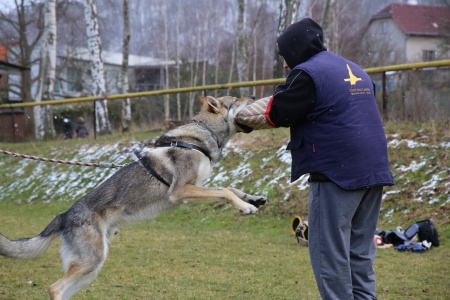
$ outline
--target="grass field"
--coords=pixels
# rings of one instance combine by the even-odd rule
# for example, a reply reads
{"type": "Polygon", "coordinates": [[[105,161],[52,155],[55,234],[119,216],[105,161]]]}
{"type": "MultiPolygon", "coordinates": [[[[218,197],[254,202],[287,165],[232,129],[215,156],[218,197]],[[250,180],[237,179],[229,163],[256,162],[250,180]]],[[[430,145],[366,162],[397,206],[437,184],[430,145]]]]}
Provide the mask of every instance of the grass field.
{"type": "MultiPolygon", "coordinates": [[[[263,210],[258,216],[242,216],[231,208],[212,209],[210,205],[184,205],[153,220],[125,228],[111,244],[110,254],[101,273],[93,284],[76,295],[73,299],[319,299],[308,257],[308,249],[296,243],[290,232],[290,219],[265,217],[263,210]]],[[[444,240],[441,246],[423,254],[400,253],[392,249],[379,249],[375,265],[377,273],[379,299],[447,299],[450,291],[448,263],[450,259],[449,242],[444,240]]],[[[30,261],[16,261],[0,257],[0,299],[46,299],[46,288],[63,274],[58,251],[58,240],[44,256],[30,261]]],[[[57,213],[66,210],[66,205],[56,204],[35,204],[1,206],[1,230],[14,238],[36,235],[57,213]]]]}
{"type": "MultiPolygon", "coordinates": [[[[243,216],[232,207],[215,203],[182,205],[152,220],[123,228],[111,245],[109,256],[102,271],[94,283],[77,294],[73,299],[319,299],[308,256],[308,248],[298,245],[291,233],[290,224],[294,213],[307,218],[306,190],[285,183],[284,172],[286,166],[276,160],[280,146],[286,142],[287,131],[268,131],[240,137],[233,141],[234,148],[227,150],[225,162],[220,164],[209,185],[240,185],[250,192],[260,191],[271,199],[270,203],[255,216],[243,216]]],[[[432,218],[440,232],[441,246],[422,254],[401,253],[391,248],[378,250],[376,263],[378,299],[449,299],[450,291],[449,176],[449,149],[445,146],[450,140],[448,125],[424,124],[388,124],[387,129],[390,145],[390,156],[397,185],[387,189],[379,224],[382,229],[393,229],[400,225],[404,227],[423,218],[432,218]],[[427,144],[420,147],[410,147],[410,141],[427,144]]],[[[82,167],[58,165],[32,161],[25,163],[17,158],[0,156],[0,232],[13,239],[37,235],[55,215],[64,211],[77,199],[79,190],[85,192],[115,171],[111,170],[92,171],[82,167]]],[[[56,240],[47,253],[38,259],[27,261],[17,261],[0,257],[0,299],[47,299],[46,288],[64,274],[58,252],[60,240],[56,240]]],[[[127,146],[160,134],[156,132],[136,132],[129,135],[101,137],[97,141],[87,140],[60,141],[25,144],[0,144],[0,149],[47,157],[84,160],[92,147],[105,148],[113,144],[127,146]]],[[[107,153],[96,156],[103,161],[126,163],[134,158],[107,153]]]]}

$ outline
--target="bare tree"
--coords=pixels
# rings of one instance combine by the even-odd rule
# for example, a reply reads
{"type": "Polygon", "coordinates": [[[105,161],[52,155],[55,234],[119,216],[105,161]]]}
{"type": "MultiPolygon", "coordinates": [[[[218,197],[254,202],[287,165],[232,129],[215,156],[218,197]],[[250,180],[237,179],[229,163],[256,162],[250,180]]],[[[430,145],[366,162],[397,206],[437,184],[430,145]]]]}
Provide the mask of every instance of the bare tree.
{"type": "MultiPolygon", "coordinates": [[[[253,80],[272,78],[273,74],[273,62],[272,55],[276,46],[276,34],[275,29],[278,21],[273,18],[274,11],[270,0],[257,0],[250,4],[249,11],[253,12],[249,16],[250,32],[253,42],[249,46],[250,62],[252,66],[253,80]]],[[[272,87],[259,86],[252,88],[252,94],[258,98],[263,97],[266,88],[270,90],[272,87]]]]}
{"type": "MultiPolygon", "coordinates": [[[[195,86],[197,83],[197,78],[198,74],[197,70],[199,69],[200,51],[200,49],[199,45],[201,45],[201,34],[197,33],[194,40],[196,41],[195,46],[193,47],[195,52],[194,56],[194,60],[191,58],[189,63],[190,67],[190,78],[189,82],[190,86],[195,86]]],[[[189,93],[189,118],[192,118],[194,115],[194,100],[193,93],[189,93]]],[[[195,19],[197,23],[199,19],[200,19],[198,10],[196,10],[195,13],[195,19]]],[[[196,23],[197,27],[199,27],[198,23],[197,25],[196,23]]]]}
{"type": "MultiPolygon", "coordinates": [[[[176,37],[176,52],[175,56],[176,76],[176,84],[177,88],[180,88],[181,83],[180,66],[180,60],[181,62],[180,53],[180,39],[176,37]]],[[[175,29],[176,29],[176,36],[179,37],[180,35],[180,25],[181,11],[180,0],[177,0],[177,13],[175,29]]],[[[180,94],[178,93],[176,94],[177,112],[177,120],[181,122],[181,103],[180,94]]]]}
{"type": "Polygon", "coordinates": [[[363,31],[365,27],[359,27],[354,24],[367,24],[367,20],[368,16],[363,14],[355,16],[354,11],[364,11],[364,4],[359,1],[349,1],[345,2],[337,2],[336,12],[337,16],[332,27],[333,35],[337,45],[330,49],[345,57],[356,62],[361,63],[364,50],[361,46],[361,39],[363,31]]]}
{"type": "MultiPolygon", "coordinates": [[[[129,89],[128,77],[129,57],[130,31],[129,5],[129,0],[123,0],[123,55],[122,65],[121,72],[121,79],[122,93],[128,93],[129,89]]],[[[130,98],[122,99],[122,132],[128,131],[131,123],[131,107],[130,98]]]]}
{"type": "Polygon", "coordinates": [[[302,0],[299,4],[299,8],[298,15],[297,19],[301,19],[305,17],[311,17],[312,15],[311,4],[311,0],[302,0]]]}
{"type": "MultiPolygon", "coordinates": [[[[44,8],[42,4],[35,1],[18,0],[14,0],[13,8],[9,11],[0,9],[0,43],[7,49],[8,53],[7,60],[30,69],[31,67],[39,62],[39,57],[34,57],[34,53],[39,45],[44,31],[44,8]]],[[[20,99],[25,102],[32,102],[32,89],[33,83],[37,80],[37,76],[33,76],[31,70],[25,70],[20,72],[20,80],[9,82],[8,92],[12,95],[20,99]]],[[[31,108],[25,108],[26,114],[33,117],[30,119],[26,118],[26,126],[28,132],[33,132],[34,115],[31,108]]]]}
{"type": "MultiPolygon", "coordinates": [[[[167,89],[169,88],[169,70],[168,66],[169,56],[169,25],[167,4],[165,1],[162,5],[161,10],[163,21],[164,30],[163,37],[163,41],[164,57],[166,62],[164,66],[164,88],[167,89]]],[[[164,95],[164,118],[166,123],[170,121],[170,98],[168,94],[164,95]]]]}
{"type": "MultiPolygon", "coordinates": [[[[239,14],[238,13],[237,28],[238,26],[237,33],[237,67],[238,81],[249,81],[248,58],[246,39],[247,3],[247,0],[238,0],[239,14]]],[[[241,87],[240,92],[241,96],[246,96],[250,95],[250,89],[247,87],[241,87]]]]}
{"type": "Polygon", "coordinates": [[[322,26],[324,31],[324,45],[330,50],[338,53],[338,41],[339,39],[337,35],[338,31],[337,25],[338,25],[336,13],[337,9],[336,8],[336,0],[326,0],[323,18],[323,22],[322,26]]]}
{"type": "MultiPolygon", "coordinates": [[[[256,9],[257,13],[253,18],[253,21],[251,21],[250,36],[252,40],[252,43],[250,43],[248,49],[248,53],[252,60],[252,80],[255,81],[257,80],[257,72],[258,66],[261,62],[258,57],[259,49],[259,28],[262,21],[261,15],[265,7],[264,5],[259,5],[256,9]]],[[[256,96],[256,87],[253,85],[251,94],[256,96]]]]}
{"type": "Polygon", "coordinates": [[[209,47],[207,46],[209,43],[209,35],[210,31],[209,22],[211,10],[210,8],[206,9],[204,21],[202,23],[202,34],[201,32],[202,40],[201,48],[202,50],[202,85],[206,85],[206,78],[207,66],[208,62],[207,58],[209,54],[209,47]]]}
{"type": "MultiPolygon", "coordinates": [[[[55,0],[46,0],[45,5],[45,27],[41,45],[41,55],[38,86],[35,98],[35,102],[40,102],[43,98],[47,100],[54,98],[54,93],[56,62],[56,43],[57,39],[56,28],[56,9],[55,0]]],[[[35,106],[34,109],[35,131],[35,136],[37,140],[50,139],[55,137],[55,131],[53,123],[53,111],[50,105],[44,106],[35,106]]]]}
{"type": "MultiPolygon", "coordinates": [[[[298,12],[300,4],[300,0],[281,0],[279,6],[279,11],[277,31],[276,33],[277,37],[283,32],[285,28],[286,28],[297,20],[298,12]]],[[[282,60],[279,57],[278,50],[276,47],[274,53],[274,57],[273,78],[280,78],[285,76],[285,71],[283,68],[282,60]]]]}
{"type": "Polygon", "coordinates": [[[233,79],[233,72],[235,64],[236,54],[236,42],[234,42],[232,48],[232,53],[230,66],[229,71],[228,83],[229,82],[231,83],[233,79]]]}
{"type": "MultiPolygon", "coordinates": [[[[106,97],[106,86],[102,54],[101,39],[100,39],[98,22],[96,4],[96,0],[85,0],[84,5],[85,3],[84,9],[89,52],[91,57],[91,71],[93,80],[92,81],[92,89],[94,96],[106,97]]],[[[107,99],[96,101],[95,105],[96,125],[96,131],[100,134],[110,134],[111,132],[110,124],[108,116],[108,112],[107,99]]]]}

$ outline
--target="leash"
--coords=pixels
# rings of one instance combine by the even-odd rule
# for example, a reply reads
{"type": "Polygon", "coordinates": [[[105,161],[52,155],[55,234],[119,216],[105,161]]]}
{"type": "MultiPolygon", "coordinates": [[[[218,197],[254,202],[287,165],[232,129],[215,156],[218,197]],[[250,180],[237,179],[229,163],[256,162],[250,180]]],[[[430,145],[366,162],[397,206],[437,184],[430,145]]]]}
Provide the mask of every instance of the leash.
{"type": "Polygon", "coordinates": [[[100,167],[103,168],[116,168],[125,166],[123,165],[119,165],[112,163],[90,163],[76,162],[56,159],[52,159],[33,156],[16,153],[0,149],[0,153],[8,155],[15,157],[19,157],[21,158],[35,160],[49,162],[63,164],[82,166],[100,167]]]}

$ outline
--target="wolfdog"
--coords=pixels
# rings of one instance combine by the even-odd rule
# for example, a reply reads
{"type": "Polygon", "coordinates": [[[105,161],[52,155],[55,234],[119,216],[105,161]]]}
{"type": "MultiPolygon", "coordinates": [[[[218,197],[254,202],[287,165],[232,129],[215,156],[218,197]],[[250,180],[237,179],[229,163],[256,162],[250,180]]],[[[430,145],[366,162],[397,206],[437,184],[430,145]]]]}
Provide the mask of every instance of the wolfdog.
{"type": "Polygon", "coordinates": [[[155,147],[143,153],[136,153],[140,159],[123,167],[91,192],[77,201],[65,212],[56,216],[44,230],[36,237],[20,239],[12,241],[0,233],[0,254],[14,259],[32,259],[44,253],[48,248],[55,237],[59,236],[61,240],[60,251],[65,272],[64,276],[48,288],[49,297],[54,300],[67,299],[94,280],[102,268],[108,253],[108,244],[117,233],[120,226],[129,223],[150,219],[184,201],[223,200],[232,204],[244,214],[255,214],[259,206],[265,204],[267,199],[261,196],[249,195],[235,188],[206,188],[201,185],[210,175],[213,165],[223,157],[222,150],[232,135],[238,132],[248,132],[252,129],[236,123],[235,118],[237,113],[253,101],[249,98],[237,98],[229,96],[217,98],[209,97],[199,97],[201,104],[200,112],[188,123],[166,132],[155,141],[155,147]]]}

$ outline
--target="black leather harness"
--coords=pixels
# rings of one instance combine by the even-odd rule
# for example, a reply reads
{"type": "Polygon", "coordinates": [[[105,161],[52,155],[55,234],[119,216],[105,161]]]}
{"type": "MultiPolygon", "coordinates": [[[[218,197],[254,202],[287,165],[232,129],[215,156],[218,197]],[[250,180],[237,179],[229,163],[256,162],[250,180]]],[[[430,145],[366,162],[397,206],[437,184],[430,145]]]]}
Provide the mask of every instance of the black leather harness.
{"type": "MultiPolygon", "coordinates": [[[[212,160],[210,154],[204,149],[194,144],[189,143],[181,141],[172,141],[168,143],[161,143],[156,145],[156,147],[178,147],[188,149],[193,149],[199,151],[209,158],[210,162],[212,160]]],[[[148,172],[162,183],[168,187],[171,185],[165,180],[152,168],[147,164],[142,161],[143,157],[138,150],[134,150],[133,152],[139,160],[141,164],[148,172]]],[[[209,127],[204,124],[199,122],[196,120],[192,120],[190,121],[208,131],[209,131],[217,143],[220,150],[222,149],[222,144],[217,136],[209,127]]]]}
{"type": "Polygon", "coordinates": [[[138,150],[135,149],[133,152],[135,154],[139,161],[142,166],[153,176],[168,187],[170,187],[170,184],[166,181],[152,168],[146,164],[145,165],[142,161],[143,158],[138,150]]]}
{"type": "Polygon", "coordinates": [[[208,157],[211,162],[211,158],[208,152],[202,148],[194,144],[189,143],[181,141],[175,141],[168,143],[158,144],[157,147],[177,147],[189,149],[193,149],[201,152],[206,156],[208,157]]]}

